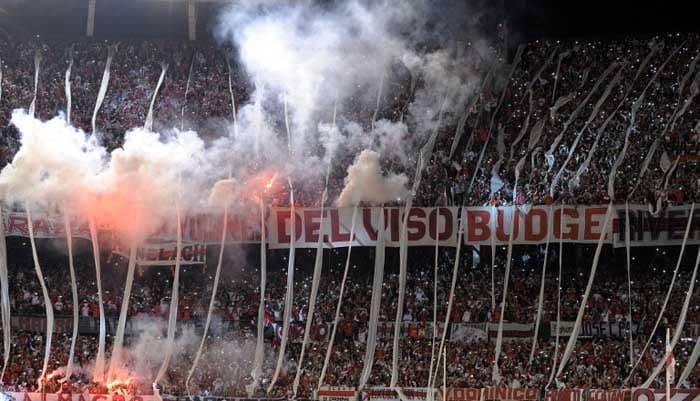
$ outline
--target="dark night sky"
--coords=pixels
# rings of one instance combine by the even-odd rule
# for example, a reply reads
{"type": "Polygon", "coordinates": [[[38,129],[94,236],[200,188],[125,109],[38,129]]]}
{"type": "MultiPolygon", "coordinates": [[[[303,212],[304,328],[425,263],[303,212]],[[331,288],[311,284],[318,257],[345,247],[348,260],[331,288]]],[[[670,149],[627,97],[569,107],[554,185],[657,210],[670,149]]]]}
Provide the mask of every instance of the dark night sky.
{"type": "MultiPolygon", "coordinates": [[[[541,38],[556,38],[602,36],[700,30],[700,22],[689,1],[661,1],[593,0],[585,1],[563,0],[465,0],[475,8],[485,11],[485,31],[506,17],[510,23],[511,42],[541,38]]],[[[97,0],[96,38],[139,37],[155,37],[186,38],[186,12],[183,1],[109,0],[97,0]]],[[[7,33],[24,36],[39,34],[43,36],[84,36],[88,0],[0,0],[0,34],[7,33]]],[[[208,2],[199,6],[199,36],[204,38],[220,4],[208,2]]],[[[459,0],[435,0],[437,4],[459,0]]]]}

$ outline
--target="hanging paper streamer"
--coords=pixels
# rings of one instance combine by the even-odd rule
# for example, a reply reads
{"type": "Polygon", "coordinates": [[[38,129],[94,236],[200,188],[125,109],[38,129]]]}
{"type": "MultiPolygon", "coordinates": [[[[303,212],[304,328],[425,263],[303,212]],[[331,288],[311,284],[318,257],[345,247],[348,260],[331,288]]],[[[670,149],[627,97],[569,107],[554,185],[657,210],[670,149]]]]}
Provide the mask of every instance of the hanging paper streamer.
{"type": "MultiPolygon", "coordinates": [[[[699,249],[693,271],[683,305],[675,328],[673,337],[669,344],[667,339],[668,348],[663,358],[659,361],[648,379],[643,383],[641,387],[646,388],[650,387],[658,375],[665,366],[667,362],[672,356],[672,350],[674,349],[683,333],[683,328],[686,321],[688,311],[691,299],[694,293],[694,287],[697,277],[698,267],[700,264],[700,249],[699,249]]],[[[667,379],[667,385],[669,382],[667,379]]]]}
{"type": "Polygon", "coordinates": [[[114,378],[115,370],[121,368],[123,362],[123,358],[122,354],[125,328],[130,296],[133,284],[137,255],[138,244],[135,240],[130,244],[130,249],[126,280],[117,328],[116,334],[114,338],[110,362],[106,381],[111,382],[114,378]]]}
{"type": "MultiPolygon", "coordinates": [[[[559,351],[560,330],[561,314],[561,292],[562,288],[561,285],[562,277],[563,255],[563,236],[560,236],[559,241],[558,269],[557,290],[557,305],[556,309],[557,311],[555,335],[555,344],[554,355],[552,359],[552,366],[550,372],[550,376],[547,383],[546,388],[551,384],[555,377],[556,370],[559,351]]],[[[563,232],[563,223],[564,219],[560,219],[560,232],[563,232]]],[[[563,202],[560,206],[560,215],[563,215],[564,207],[563,202]]]]}
{"type": "MultiPolygon", "coordinates": [[[[495,281],[496,251],[497,251],[496,247],[495,236],[491,235],[490,237],[491,245],[490,244],[491,255],[491,308],[490,312],[493,314],[496,308],[495,295],[495,281]]],[[[497,214],[496,207],[492,205],[491,210],[491,216],[489,220],[490,232],[496,232],[496,222],[497,214]]]]}
{"type": "Polygon", "coordinates": [[[48,364],[50,357],[52,339],[54,323],[54,314],[53,307],[39,261],[35,242],[33,221],[29,207],[25,205],[27,220],[27,224],[30,238],[30,242],[35,270],[42,290],[44,301],[46,317],[46,327],[45,350],[43,363],[40,377],[37,381],[42,388],[43,386],[43,380],[47,374],[48,364]]]}
{"type": "Polygon", "coordinates": [[[485,152],[488,147],[491,135],[494,125],[495,119],[501,107],[512,77],[521,59],[525,46],[521,44],[518,48],[511,69],[496,107],[492,114],[488,129],[488,133],[486,141],[482,147],[479,157],[468,188],[467,193],[471,192],[474,181],[478,175],[485,152]]]}
{"type": "MultiPolygon", "coordinates": [[[[478,93],[473,94],[471,99],[468,103],[463,114],[458,122],[455,133],[450,150],[449,157],[450,161],[452,159],[463,134],[467,119],[479,98],[484,91],[485,87],[492,77],[492,72],[490,69],[483,81],[480,89],[478,93]]],[[[466,148],[469,149],[469,143],[466,148]]]]}
{"type": "Polygon", "coordinates": [[[234,131],[234,137],[237,137],[238,133],[238,129],[237,114],[235,96],[234,96],[232,80],[232,71],[230,62],[227,56],[225,54],[225,59],[227,64],[228,72],[228,87],[231,99],[232,115],[234,131]]]}
{"type": "Polygon", "coordinates": [[[439,242],[438,225],[436,222],[435,227],[435,242],[434,265],[434,274],[433,281],[434,279],[433,298],[433,331],[431,341],[431,357],[429,369],[429,373],[427,386],[428,390],[427,395],[427,401],[433,401],[434,395],[431,386],[433,379],[432,375],[433,373],[435,359],[437,332],[437,299],[438,293],[437,288],[438,284],[439,252],[439,242]]]}
{"type": "Polygon", "coordinates": [[[506,265],[505,270],[503,288],[503,292],[501,306],[496,342],[492,375],[493,384],[499,384],[501,379],[498,363],[502,347],[503,333],[503,325],[505,318],[505,308],[509,284],[509,279],[511,263],[512,259],[513,239],[517,223],[518,213],[517,207],[513,207],[513,212],[511,220],[510,233],[508,244],[506,265]]]}
{"type": "Polygon", "coordinates": [[[380,207],[379,214],[378,239],[375,248],[375,256],[374,271],[370,309],[370,314],[368,324],[368,330],[365,355],[363,361],[363,369],[361,373],[358,389],[361,391],[366,385],[372,370],[376,348],[378,321],[380,312],[385,260],[385,224],[384,209],[380,207]]]}
{"type": "Polygon", "coordinates": [[[39,49],[36,49],[34,57],[34,72],[35,70],[34,79],[34,89],[33,98],[29,107],[28,113],[32,116],[35,116],[36,103],[38,91],[38,85],[40,66],[42,58],[41,54],[39,49]]]}
{"type": "MultiPolygon", "coordinates": [[[[3,367],[0,376],[0,383],[2,383],[11,352],[11,331],[10,316],[11,311],[10,307],[9,292],[6,242],[4,222],[4,218],[2,218],[2,205],[0,202],[0,302],[0,310],[2,318],[3,340],[3,367]]],[[[0,83],[2,78],[0,74],[0,83]]],[[[0,60],[0,66],[2,64],[0,60]]]]}
{"type": "Polygon", "coordinates": [[[144,127],[147,131],[152,131],[153,121],[153,111],[156,99],[165,76],[168,66],[166,63],[162,63],[161,66],[162,70],[160,75],[150,103],[149,108],[145,122],[144,127]]]}
{"type": "Polygon", "coordinates": [[[116,45],[108,47],[108,57],[105,65],[105,69],[103,73],[102,79],[96,102],[91,121],[92,133],[96,135],[96,121],[97,115],[102,104],[104,100],[109,82],[110,76],[110,70],[113,57],[116,51],[116,45]]]}
{"type": "MultiPolygon", "coordinates": [[[[534,332],[531,350],[528,360],[528,367],[532,364],[537,344],[537,341],[543,309],[545,290],[546,273],[549,251],[550,239],[550,235],[547,235],[545,249],[544,259],[542,269],[540,288],[538,299],[538,306],[536,314],[534,332]]],[[[553,208],[550,204],[548,213],[549,219],[547,227],[551,227],[552,225],[553,208]]]]}
{"type": "Polygon", "coordinates": [[[303,341],[301,347],[301,351],[295,377],[293,384],[293,393],[295,397],[297,393],[303,368],[303,364],[305,356],[306,347],[309,342],[318,291],[322,272],[323,262],[323,249],[324,227],[324,215],[325,201],[327,197],[327,189],[324,189],[322,196],[321,207],[319,237],[316,250],[312,286],[310,294],[303,341]]]}
{"type": "Polygon", "coordinates": [[[194,66],[195,65],[196,53],[194,53],[192,58],[187,79],[183,103],[181,110],[181,130],[184,130],[184,115],[187,103],[187,96],[189,92],[191,80],[192,78],[194,66]]]}
{"type": "Polygon", "coordinates": [[[72,105],[71,84],[70,80],[71,78],[71,73],[74,61],[73,58],[73,47],[69,49],[70,59],[69,64],[65,73],[65,79],[64,83],[66,99],[67,104],[66,105],[66,121],[70,126],[71,122],[71,109],[72,105]]]}
{"type": "Polygon", "coordinates": [[[64,379],[66,380],[70,379],[72,373],[76,341],[77,341],[79,316],[79,303],[76,276],[74,265],[73,253],[72,234],[70,222],[70,217],[67,211],[64,210],[64,227],[66,234],[70,276],[71,280],[72,301],[73,309],[72,313],[73,321],[73,327],[70,350],[65,372],[64,379]]]}
{"type": "Polygon", "coordinates": [[[580,331],[583,317],[589,296],[592,288],[596,273],[600,256],[607,230],[608,225],[610,221],[613,210],[613,203],[611,202],[608,206],[605,219],[603,224],[592,264],[588,282],[580,305],[573,329],[556,373],[557,377],[562,373],[578,340],[578,335],[580,331]]]}
{"type": "Polygon", "coordinates": [[[333,349],[335,336],[337,331],[340,315],[343,297],[348,274],[349,272],[350,262],[353,245],[352,247],[355,232],[358,207],[357,203],[353,209],[350,233],[350,243],[348,247],[344,270],[340,287],[333,324],[329,341],[325,356],[323,367],[319,379],[317,388],[321,388],[323,383],[333,349]]]}
{"type": "MultiPolygon", "coordinates": [[[[251,396],[257,387],[262,375],[262,369],[264,357],[264,333],[265,305],[266,279],[266,237],[265,212],[263,200],[261,196],[260,201],[260,222],[261,232],[260,255],[261,262],[260,294],[260,302],[258,310],[257,323],[257,340],[254,361],[251,374],[253,381],[246,389],[249,396],[251,396]]],[[[294,224],[293,219],[291,224],[294,224]]]]}
{"type": "Polygon", "coordinates": [[[227,203],[224,207],[220,248],[219,252],[217,265],[214,278],[212,293],[209,304],[207,315],[201,340],[197,351],[185,382],[185,386],[188,394],[191,399],[191,394],[189,388],[189,384],[193,374],[197,367],[207,338],[208,332],[216,301],[217,294],[225,247],[228,218],[228,199],[227,203]]]}
{"type": "MultiPolygon", "coordinates": [[[[661,139],[665,134],[672,120],[672,117],[667,123],[661,135],[654,140],[642,164],[637,180],[637,182],[628,196],[628,200],[633,196],[642,180],[655,153],[655,152],[659,145],[661,139]]],[[[658,69],[643,91],[644,94],[648,88],[649,88],[663,70],[668,63],[678,52],[685,45],[685,41],[675,48],[664,62],[658,69]]],[[[673,115],[678,111],[679,103],[674,110],[673,115]]]]}
{"type": "MultiPolygon", "coordinates": [[[[626,201],[625,206],[625,225],[626,229],[625,236],[626,260],[627,273],[628,295],[628,316],[627,318],[631,325],[633,321],[632,318],[632,309],[633,311],[632,302],[633,303],[631,285],[631,252],[630,248],[631,244],[631,228],[629,218],[629,205],[626,201]]],[[[634,362],[634,349],[633,332],[630,328],[629,333],[630,357],[630,366],[633,366],[634,362]]]]}
{"type": "Polygon", "coordinates": [[[178,200],[176,207],[177,238],[175,268],[170,306],[169,307],[169,317],[167,335],[162,365],[161,365],[154,380],[154,386],[159,383],[165,374],[172,358],[177,320],[177,313],[179,305],[179,281],[182,247],[182,229],[180,205],[178,200]]]}
{"type": "Polygon", "coordinates": [[[675,283],[681,264],[687,242],[691,228],[694,213],[695,203],[693,203],[690,209],[685,231],[679,255],[673,275],[660,311],[653,328],[650,332],[651,334],[645,344],[630,372],[624,383],[625,384],[631,379],[632,375],[639,364],[652,341],[666,310],[667,305],[674,287],[675,283]]]}
{"type": "Polygon", "coordinates": [[[700,336],[695,341],[695,345],[689,358],[685,368],[679,377],[677,384],[678,387],[681,387],[697,365],[698,361],[700,357],[700,336]]]}
{"type": "Polygon", "coordinates": [[[446,90],[445,95],[438,114],[438,119],[433,132],[428,140],[419,152],[417,165],[411,192],[407,198],[401,225],[399,253],[399,285],[398,292],[397,309],[394,326],[392,349],[392,372],[390,386],[393,390],[397,392],[400,398],[404,398],[403,394],[396,386],[398,379],[398,369],[400,349],[399,348],[399,342],[401,326],[403,315],[407,269],[407,256],[408,241],[407,226],[408,218],[413,202],[413,198],[420,186],[423,168],[427,160],[430,160],[438,134],[449,92],[446,90]]]}
{"type": "Polygon", "coordinates": [[[2,99],[2,82],[3,78],[2,65],[2,58],[0,58],[0,102],[2,99]]]}
{"type": "Polygon", "coordinates": [[[374,133],[375,124],[381,102],[382,93],[384,82],[384,74],[381,74],[380,79],[378,85],[375,110],[372,117],[371,124],[371,129],[374,133]]]}
{"type": "MultiPolygon", "coordinates": [[[[460,224],[460,228],[458,232],[457,246],[455,253],[455,259],[453,267],[451,284],[444,324],[444,329],[441,338],[435,372],[431,377],[437,377],[441,358],[443,362],[446,358],[446,343],[447,327],[449,327],[453,304],[455,290],[461,255],[462,237],[464,230],[465,219],[461,217],[460,224]]],[[[434,387],[434,383],[432,382],[428,386],[430,393],[434,387]]],[[[459,210],[459,215],[462,216],[462,210],[459,210]]]]}
{"type": "Polygon", "coordinates": [[[106,325],[105,318],[101,277],[101,266],[98,236],[94,216],[89,216],[89,223],[90,237],[92,244],[94,257],[96,276],[96,284],[98,292],[99,325],[98,349],[95,361],[95,366],[93,372],[93,383],[104,383],[105,357],[106,325]]]}
{"type": "MultiPolygon", "coordinates": [[[[616,63],[612,63],[597,80],[592,88],[587,95],[568,118],[559,134],[553,141],[549,149],[546,153],[546,157],[548,162],[548,166],[550,171],[554,165],[554,153],[568,128],[577,118],[579,114],[602,83],[617,65],[616,63]]],[[[584,130],[580,130],[577,139],[578,139],[584,130]]],[[[550,189],[550,194],[552,193],[553,189],[550,189]]]]}

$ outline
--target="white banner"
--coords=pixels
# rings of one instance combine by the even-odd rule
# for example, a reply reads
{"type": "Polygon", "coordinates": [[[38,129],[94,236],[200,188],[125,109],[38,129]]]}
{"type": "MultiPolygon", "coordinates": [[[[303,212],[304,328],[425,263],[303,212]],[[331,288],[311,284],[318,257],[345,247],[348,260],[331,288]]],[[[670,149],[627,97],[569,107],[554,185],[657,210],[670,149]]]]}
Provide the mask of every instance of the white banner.
{"type": "MultiPolygon", "coordinates": [[[[613,321],[606,322],[602,321],[582,321],[581,329],[578,338],[626,338],[631,327],[633,336],[639,335],[640,324],[636,322],[630,323],[626,321],[617,322],[613,321]]],[[[561,321],[559,324],[559,337],[568,337],[573,334],[574,322],[568,321],[561,321]]],[[[557,322],[553,320],[550,324],[552,336],[556,335],[557,322]]]]}
{"type": "Polygon", "coordinates": [[[153,395],[120,395],[114,394],[110,395],[100,394],[89,394],[53,393],[41,393],[19,392],[6,392],[5,394],[10,396],[14,401],[163,401],[160,397],[153,395]]]}

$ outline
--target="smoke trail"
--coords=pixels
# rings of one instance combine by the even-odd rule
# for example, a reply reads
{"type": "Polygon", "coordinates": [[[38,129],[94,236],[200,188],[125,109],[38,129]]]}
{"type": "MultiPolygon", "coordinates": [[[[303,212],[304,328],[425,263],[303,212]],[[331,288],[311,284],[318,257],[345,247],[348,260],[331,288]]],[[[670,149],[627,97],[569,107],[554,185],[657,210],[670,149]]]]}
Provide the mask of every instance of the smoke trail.
{"type": "Polygon", "coordinates": [[[200,359],[203,348],[206,341],[211,320],[215,305],[223,260],[226,239],[228,218],[229,203],[230,199],[226,199],[224,204],[223,211],[222,231],[220,248],[216,270],[213,284],[213,288],[201,341],[187,376],[185,383],[187,394],[191,397],[189,386],[190,381],[200,359]]]}
{"type": "MultiPolygon", "coordinates": [[[[4,220],[2,213],[2,202],[0,202],[0,303],[1,301],[0,310],[2,317],[3,343],[3,367],[0,376],[0,383],[2,383],[11,352],[11,329],[10,318],[11,314],[9,295],[8,273],[7,260],[7,253],[4,220]]],[[[0,87],[2,78],[0,69],[0,87]]],[[[0,59],[0,65],[2,64],[0,59]]]]}
{"type": "Polygon", "coordinates": [[[126,280],[117,328],[116,334],[114,338],[111,357],[106,381],[110,382],[113,380],[116,370],[121,368],[123,361],[123,345],[127,314],[134,276],[137,257],[138,244],[134,238],[130,245],[130,249],[126,280]]]}
{"type": "MultiPolygon", "coordinates": [[[[176,206],[177,239],[175,268],[170,306],[169,309],[169,315],[166,345],[163,361],[153,382],[154,386],[158,385],[166,372],[172,358],[174,350],[173,348],[177,319],[177,315],[179,300],[179,281],[181,260],[182,248],[182,228],[181,217],[180,200],[178,195],[176,206]]],[[[182,184],[178,183],[178,193],[182,184]]]]}
{"type": "Polygon", "coordinates": [[[98,293],[99,321],[99,330],[98,347],[93,374],[93,382],[98,383],[103,383],[105,378],[104,376],[105,364],[105,349],[106,327],[103,299],[101,276],[101,266],[99,244],[96,225],[94,216],[90,215],[89,220],[90,237],[92,242],[96,275],[96,282],[98,293]]]}
{"type": "Polygon", "coordinates": [[[54,316],[53,307],[39,261],[36,246],[34,234],[34,227],[30,209],[26,203],[25,205],[30,242],[35,270],[38,279],[41,286],[44,300],[46,319],[46,329],[45,348],[44,359],[40,376],[37,381],[42,388],[44,384],[44,379],[47,373],[48,365],[51,349],[54,321],[54,316]]]}
{"type": "Polygon", "coordinates": [[[225,55],[225,58],[228,70],[228,87],[231,99],[232,114],[232,118],[234,123],[234,137],[238,137],[238,127],[236,107],[236,103],[232,85],[232,74],[231,65],[229,59],[225,55]]]}
{"type": "Polygon", "coordinates": [[[36,48],[34,56],[34,72],[35,70],[34,79],[34,89],[33,98],[29,107],[29,114],[33,116],[35,115],[36,102],[37,98],[40,66],[42,58],[41,54],[39,49],[36,48]]]}
{"type": "MultiPolygon", "coordinates": [[[[71,83],[71,73],[74,61],[73,54],[73,47],[69,49],[70,59],[69,64],[65,73],[65,78],[64,83],[65,89],[66,103],[66,122],[71,125],[71,108],[72,104],[71,83]]],[[[67,370],[68,374],[70,371],[68,368],[67,370]]]]}
{"type": "Polygon", "coordinates": [[[69,355],[64,376],[64,380],[69,380],[73,370],[73,364],[75,352],[75,347],[78,333],[79,313],[79,303],[75,270],[74,266],[72,234],[70,222],[70,215],[64,206],[64,211],[63,215],[64,219],[64,225],[66,236],[71,284],[73,311],[72,310],[73,322],[73,329],[70,348],[69,355]]]}
{"type": "Polygon", "coordinates": [[[166,72],[168,68],[168,64],[162,62],[161,66],[162,70],[152,97],[147,115],[145,122],[144,127],[147,131],[152,131],[153,121],[153,111],[155,102],[160,88],[163,82],[166,72]]]}
{"type": "Polygon", "coordinates": [[[375,110],[372,117],[371,124],[371,129],[374,133],[375,129],[375,124],[379,110],[380,105],[382,96],[382,91],[384,84],[384,75],[382,74],[379,81],[378,85],[375,110]]]}
{"type": "Polygon", "coordinates": [[[108,47],[108,56],[102,78],[96,102],[91,121],[92,133],[96,135],[96,120],[98,112],[104,100],[109,82],[110,76],[110,70],[113,57],[116,51],[116,45],[108,47]]]}
{"type": "Polygon", "coordinates": [[[344,271],[339,291],[337,303],[333,322],[333,326],[329,340],[322,369],[317,386],[320,389],[323,385],[323,383],[332,353],[336,334],[340,316],[341,309],[345,287],[350,265],[350,260],[353,246],[358,206],[356,203],[353,210],[350,233],[350,237],[345,264],[344,271]]]}

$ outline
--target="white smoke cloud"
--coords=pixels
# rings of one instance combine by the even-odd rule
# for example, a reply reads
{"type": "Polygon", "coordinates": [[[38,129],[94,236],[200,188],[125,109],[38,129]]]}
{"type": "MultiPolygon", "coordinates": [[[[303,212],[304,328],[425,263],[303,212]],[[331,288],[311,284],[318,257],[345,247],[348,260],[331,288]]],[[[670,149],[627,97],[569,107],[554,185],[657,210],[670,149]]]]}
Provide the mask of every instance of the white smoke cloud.
{"type": "Polygon", "coordinates": [[[364,150],[357,158],[353,164],[348,169],[347,176],[345,180],[345,186],[337,201],[338,207],[346,207],[355,205],[362,201],[378,204],[397,201],[399,199],[404,198],[408,193],[406,186],[408,179],[406,175],[402,174],[393,174],[383,175],[380,163],[380,157],[377,152],[370,150],[364,150]]]}

